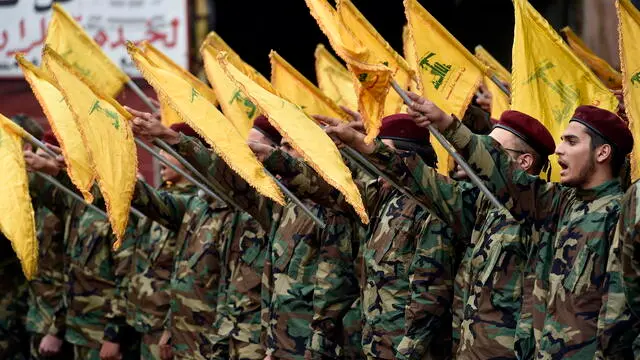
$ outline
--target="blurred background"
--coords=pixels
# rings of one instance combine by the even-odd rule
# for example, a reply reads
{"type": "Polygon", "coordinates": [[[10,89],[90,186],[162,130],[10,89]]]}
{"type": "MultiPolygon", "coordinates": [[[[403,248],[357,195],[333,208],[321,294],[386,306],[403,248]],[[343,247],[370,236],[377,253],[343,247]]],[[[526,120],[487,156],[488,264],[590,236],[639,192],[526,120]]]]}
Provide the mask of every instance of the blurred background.
{"type": "MultiPolygon", "coordinates": [[[[326,39],[311,16],[303,0],[274,1],[214,0],[0,0],[0,112],[7,116],[23,113],[36,118],[48,127],[41,109],[13,60],[13,54],[17,51],[26,52],[28,59],[37,63],[52,4],[57,1],[76,18],[112,58],[130,73],[135,74],[124,50],[124,40],[148,40],[178,63],[199,75],[203,75],[198,49],[207,32],[214,30],[246,61],[267,77],[270,75],[269,50],[274,49],[308,78],[315,83],[314,62],[314,49],[319,42],[330,48],[326,39]]],[[[421,0],[422,5],[465,46],[472,51],[476,45],[482,45],[509,69],[511,64],[511,51],[514,21],[511,0],[421,0]]],[[[619,69],[616,14],[613,0],[529,0],[557,30],[568,25],[578,33],[593,51],[619,69]]],[[[373,1],[369,0],[352,0],[355,5],[397,51],[402,53],[402,28],[406,21],[402,0],[373,1]]],[[[133,94],[125,91],[118,100],[125,104],[142,109],[146,109],[133,94]]],[[[151,173],[151,162],[140,151],[143,173],[151,173]]],[[[152,91],[142,80],[137,79],[142,88],[151,95],[152,91]]],[[[637,7],[640,0],[633,0],[637,7]]]]}

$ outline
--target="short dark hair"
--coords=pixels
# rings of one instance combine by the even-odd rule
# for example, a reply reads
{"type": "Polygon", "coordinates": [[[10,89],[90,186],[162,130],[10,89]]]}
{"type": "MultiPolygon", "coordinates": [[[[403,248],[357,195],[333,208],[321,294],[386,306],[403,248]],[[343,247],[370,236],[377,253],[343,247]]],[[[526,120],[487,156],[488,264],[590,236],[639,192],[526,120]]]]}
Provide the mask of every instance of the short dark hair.
{"type": "Polygon", "coordinates": [[[621,154],[618,148],[607,140],[601,135],[586,127],[586,131],[592,141],[590,147],[593,152],[597,147],[607,144],[611,146],[612,151],[610,164],[612,173],[615,176],[619,176],[620,172],[625,160],[625,156],[621,154]]]}
{"type": "Polygon", "coordinates": [[[396,139],[392,139],[394,146],[399,150],[417,153],[426,164],[431,167],[436,167],[438,162],[437,156],[434,149],[429,142],[420,142],[408,141],[396,139]]]}

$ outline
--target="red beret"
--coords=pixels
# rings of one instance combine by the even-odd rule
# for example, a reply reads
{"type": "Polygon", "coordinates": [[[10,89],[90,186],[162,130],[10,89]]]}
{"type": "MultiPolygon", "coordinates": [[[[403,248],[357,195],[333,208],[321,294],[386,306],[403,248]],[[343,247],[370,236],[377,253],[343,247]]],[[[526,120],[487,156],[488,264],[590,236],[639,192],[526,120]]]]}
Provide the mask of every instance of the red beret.
{"type": "Polygon", "coordinates": [[[254,128],[259,131],[271,140],[277,144],[281,142],[282,137],[275,127],[271,125],[266,116],[261,114],[255,118],[253,125],[253,129],[254,128]]]}
{"type": "Polygon", "coordinates": [[[555,152],[555,143],[552,135],[540,121],[528,115],[518,111],[512,110],[508,110],[503,113],[495,127],[504,129],[514,134],[520,138],[542,156],[547,157],[555,152]]]}
{"type": "Polygon", "coordinates": [[[619,149],[625,155],[632,151],[634,142],[632,134],[623,120],[619,116],[612,112],[589,105],[583,105],[578,107],[570,121],[575,121],[580,123],[601,136],[609,143],[619,149]]]}
{"type": "Polygon", "coordinates": [[[430,132],[426,128],[417,126],[414,120],[410,115],[402,113],[387,116],[382,119],[382,124],[380,128],[379,137],[383,138],[425,143],[429,141],[430,132]]]}
{"type": "Polygon", "coordinates": [[[170,126],[170,129],[174,131],[179,132],[185,135],[186,136],[197,138],[204,146],[209,147],[209,145],[204,138],[199,135],[192,127],[187,124],[183,122],[179,122],[181,123],[175,123],[170,126]]]}
{"type": "Polygon", "coordinates": [[[54,134],[51,130],[48,130],[44,133],[42,141],[49,144],[59,147],[60,145],[57,139],[54,134]]]}

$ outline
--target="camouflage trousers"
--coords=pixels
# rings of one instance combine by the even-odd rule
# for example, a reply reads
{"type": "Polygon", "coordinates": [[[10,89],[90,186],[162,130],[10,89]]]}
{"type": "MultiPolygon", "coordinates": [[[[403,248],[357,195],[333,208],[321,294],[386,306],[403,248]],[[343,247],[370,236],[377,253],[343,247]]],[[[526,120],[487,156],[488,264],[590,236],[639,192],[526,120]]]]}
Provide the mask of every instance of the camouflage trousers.
{"type": "Polygon", "coordinates": [[[352,306],[345,315],[343,320],[344,331],[345,335],[343,353],[343,359],[355,360],[365,358],[362,349],[362,310],[360,297],[353,304],[352,306]]]}
{"type": "Polygon", "coordinates": [[[29,352],[29,342],[23,339],[28,339],[28,335],[25,328],[25,317],[28,309],[26,301],[26,284],[0,294],[0,359],[5,360],[18,360],[27,359],[29,352]]]}
{"type": "Polygon", "coordinates": [[[74,356],[73,360],[100,360],[100,348],[94,348],[75,345],[73,347],[74,356]]]}
{"type": "Polygon", "coordinates": [[[160,348],[158,345],[163,332],[163,330],[159,330],[157,331],[153,331],[148,333],[142,334],[142,338],[140,344],[140,359],[143,360],[149,359],[156,360],[160,360],[160,348]]]}
{"type": "Polygon", "coordinates": [[[52,356],[47,356],[47,357],[40,355],[39,350],[40,345],[42,338],[43,340],[44,335],[35,333],[31,333],[30,340],[30,360],[38,360],[42,359],[53,360],[70,360],[73,356],[73,346],[64,340],[59,354],[52,356]]]}
{"type": "Polygon", "coordinates": [[[231,338],[229,342],[229,359],[238,360],[260,360],[264,359],[265,355],[265,351],[260,343],[259,344],[241,341],[231,338]]]}

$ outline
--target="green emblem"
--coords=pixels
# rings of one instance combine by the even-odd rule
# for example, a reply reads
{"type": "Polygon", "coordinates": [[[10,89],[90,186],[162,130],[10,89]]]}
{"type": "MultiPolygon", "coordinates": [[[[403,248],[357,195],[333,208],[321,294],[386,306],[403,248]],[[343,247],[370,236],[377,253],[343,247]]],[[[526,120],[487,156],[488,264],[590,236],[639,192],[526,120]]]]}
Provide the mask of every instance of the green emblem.
{"type": "Polygon", "coordinates": [[[440,62],[430,63],[431,58],[436,55],[436,53],[430,52],[420,60],[419,65],[422,69],[426,70],[430,70],[430,74],[434,75],[432,82],[433,85],[436,90],[442,85],[444,79],[447,75],[451,69],[451,65],[444,64],[440,62]]]}
{"type": "Polygon", "coordinates": [[[237,89],[234,93],[230,101],[229,100],[229,104],[233,104],[235,102],[239,103],[241,106],[245,107],[246,114],[249,118],[253,118],[257,111],[257,109],[256,105],[252,102],[248,98],[243,96],[240,90],[241,89],[237,89]]]}
{"type": "MultiPolygon", "coordinates": [[[[74,60],[71,64],[75,69],[83,75],[83,76],[88,77],[91,73],[88,69],[84,68],[81,66],[74,60]]],[[[70,49],[65,52],[59,55],[64,58],[64,59],[69,61],[68,58],[73,52],[73,51],[74,50],[70,49]]]]}
{"type": "Polygon", "coordinates": [[[192,88],[191,98],[190,102],[193,103],[195,99],[196,98],[201,96],[198,91],[194,88],[192,88]]]}
{"type": "Polygon", "coordinates": [[[112,127],[113,125],[116,130],[119,130],[120,126],[119,116],[118,116],[117,112],[114,111],[109,109],[105,109],[100,106],[100,101],[96,100],[92,106],[90,110],[89,115],[90,115],[97,111],[97,112],[101,112],[107,117],[113,120],[112,127]]]}
{"type": "Polygon", "coordinates": [[[580,97],[580,93],[576,86],[564,83],[560,78],[554,82],[553,82],[548,78],[546,72],[551,69],[555,68],[554,64],[547,60],[545,60],[541,65],[536,68],[534,72],[529,78],[526,83],[528,84],[539,79],[545,84],[554,92],[560,96],[562,103],[562,107],[553,109],[554,117],[557,122],[559,122],[567,118],[574,109],[580,97]]]}
{"type": "Polygon", "coordinates": [[[631,83],[633,86],[637,86],[640,85],[640,71],[637,71],[631,78],[631,83]]]}

